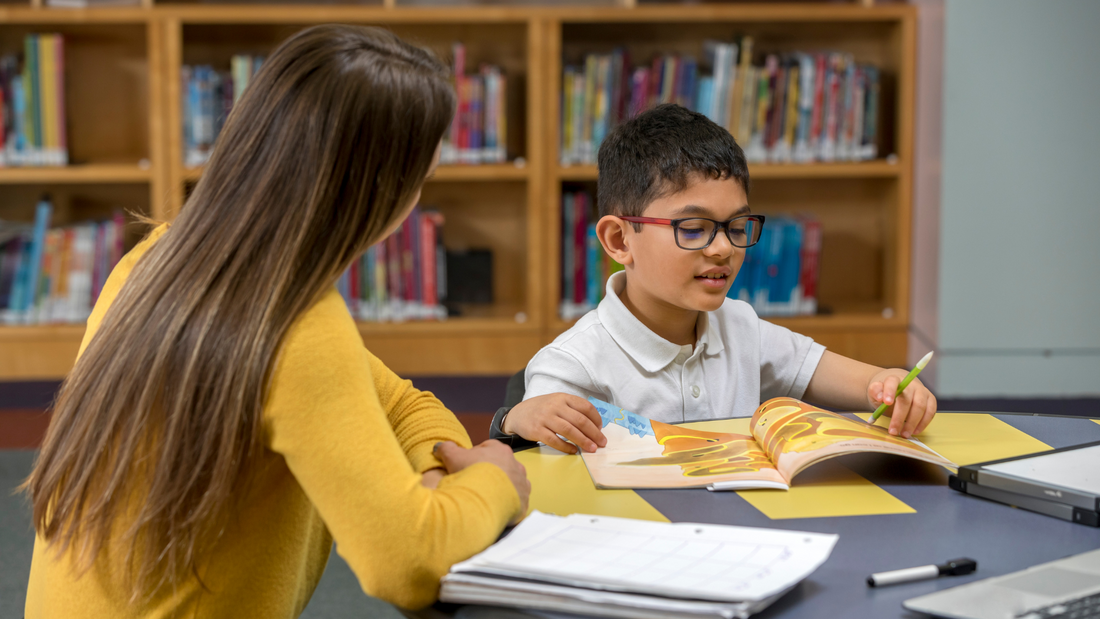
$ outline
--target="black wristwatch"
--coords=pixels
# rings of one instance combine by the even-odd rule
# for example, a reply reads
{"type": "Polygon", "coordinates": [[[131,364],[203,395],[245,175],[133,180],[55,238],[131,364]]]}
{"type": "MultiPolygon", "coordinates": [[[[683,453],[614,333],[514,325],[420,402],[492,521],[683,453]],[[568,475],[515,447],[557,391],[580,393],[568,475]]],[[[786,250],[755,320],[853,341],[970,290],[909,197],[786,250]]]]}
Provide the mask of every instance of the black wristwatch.
{"type": "Polygon", "coordinates": [[[518,435],[514,435],[505,433],[502,428],[505,417],[511,409],[511,407],[502,407],[494,414],[490,428],[490,438],[498,440],[510,446],[515,450],[536,446],[537,442],[528,440],[518,435]]]}

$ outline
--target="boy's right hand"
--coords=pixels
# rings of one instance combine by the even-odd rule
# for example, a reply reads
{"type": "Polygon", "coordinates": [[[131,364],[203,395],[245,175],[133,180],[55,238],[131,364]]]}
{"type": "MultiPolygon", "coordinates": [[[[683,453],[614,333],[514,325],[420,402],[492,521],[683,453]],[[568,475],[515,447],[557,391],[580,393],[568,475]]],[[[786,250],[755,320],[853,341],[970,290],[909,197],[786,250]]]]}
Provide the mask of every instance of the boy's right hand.
{"type": "Polygon", "coordinates": [[[514,523],[526,516],[531,488],[524,466],[517,461],[511,448],[496,440],[488,440],[467,450],[450,441],[438,442],[433,449],[433,454],[444,466],[449,474],[454,474],[477,462],[487,462],[495,465],[504,471],[514,486],[520,499],[521,506],[514,523]]]}
{"type": "Polygon", "coordinates": [[[536,397],[524,401],[512,408],[505,417],[501,430],[506,433],[518,435],[528,440],[541,442],[560,451],[570,454],[576,453],[577,446],[588,452],[594,452],[597,448],[606,446],[607,441],[601,430],[602,419],[595,407],[585,399],[571,394],[556,393],[536,397]],[[562,440],[559,435],[569,439],[573,444],[562,440]]]}

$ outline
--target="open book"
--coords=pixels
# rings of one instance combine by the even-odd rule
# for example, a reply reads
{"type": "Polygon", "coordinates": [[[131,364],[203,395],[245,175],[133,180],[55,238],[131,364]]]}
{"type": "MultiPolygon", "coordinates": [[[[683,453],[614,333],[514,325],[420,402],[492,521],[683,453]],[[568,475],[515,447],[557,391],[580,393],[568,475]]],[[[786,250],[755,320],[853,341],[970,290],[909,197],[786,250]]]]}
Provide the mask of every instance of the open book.
{"type": "Polygon", "coordinates": [[[654,421],[590,397],[600,414],[607,445],[593,453],[582,453],[582,457],[597,488],[677,488],[706,487],[712,490],[752,489],[756,488],[789,489],[792,479],[802,470],[819,461],[851,453],[876,452],[905,456],[953,469],[958,467],[918,441],[890,435],[886,429],[821,409],[792,398],[774,398],[760,405],[750,421],[750,435],[701,431],[654,421]]]}

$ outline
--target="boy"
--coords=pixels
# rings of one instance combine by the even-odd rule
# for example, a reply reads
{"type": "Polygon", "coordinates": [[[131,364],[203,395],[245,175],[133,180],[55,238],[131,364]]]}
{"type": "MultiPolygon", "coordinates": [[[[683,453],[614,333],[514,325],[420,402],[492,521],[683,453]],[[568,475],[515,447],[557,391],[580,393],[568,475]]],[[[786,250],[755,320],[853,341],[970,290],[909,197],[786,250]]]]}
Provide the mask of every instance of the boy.
{"type": "Polygon", "coordinates": [[[541,442],[568,453],[605,446],[599,415],[585,397],[592,396],[659,421],[677,422],[750,415],[762,401],[783,395],[842,410],[872,410],[881,402],[892,404],[890,433],[908,438],[926,427],[936,411],[936,398],[916,379],[895,400],[894,393],[906,370],[877,368],[830,352],[807,337],[759,319],[749,304],[725,297],[751,245],[757,241],[764,218],[751,214],[748,203],[749,175],[743,152],[728,132],[701,115],[671,103],[642,114],[614,129],[599,148],[598,204],[601,216],[596,230],[605,251],[626,269],[609,277],[602,303],[530,360],[525,373],[525,400],[493,423],[495,432],[541,442]]]}

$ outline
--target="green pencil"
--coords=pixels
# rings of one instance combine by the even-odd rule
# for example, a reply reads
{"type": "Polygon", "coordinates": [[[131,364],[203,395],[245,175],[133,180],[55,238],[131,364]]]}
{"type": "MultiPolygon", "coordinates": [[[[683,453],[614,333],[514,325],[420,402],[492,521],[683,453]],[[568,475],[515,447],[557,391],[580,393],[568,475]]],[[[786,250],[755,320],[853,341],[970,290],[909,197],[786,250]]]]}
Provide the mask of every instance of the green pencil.
{"type": "MultiPolygon", "coordinates": [[[[910,383],[924,368],[932,357],[933,352],[930,352],[924,356],[899,384],[895,396],[895,400],[910,383]]],[[[873,425],[889,405],[883,402],[874,412],[867,422],[873,425]]]]}

